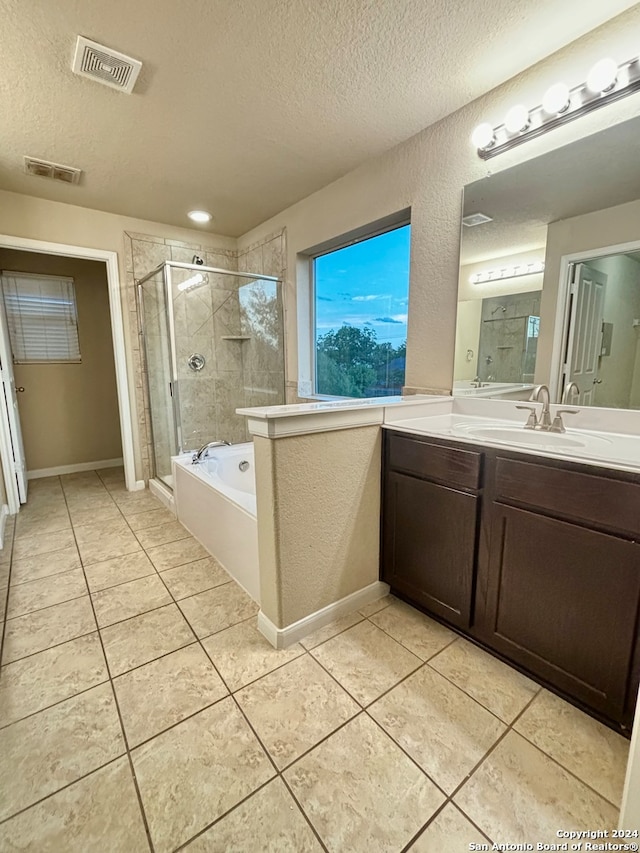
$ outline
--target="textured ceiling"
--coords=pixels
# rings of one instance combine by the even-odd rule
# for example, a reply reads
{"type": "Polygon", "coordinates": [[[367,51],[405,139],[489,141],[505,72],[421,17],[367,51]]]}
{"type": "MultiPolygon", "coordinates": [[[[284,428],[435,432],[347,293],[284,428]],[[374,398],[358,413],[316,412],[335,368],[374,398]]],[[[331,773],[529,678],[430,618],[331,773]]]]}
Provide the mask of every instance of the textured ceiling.
{"type": "Polygon", "coordinates": [[[461,265],[489,260],[545,246],[548,223],[623,204],[640,198],[640,118],[634,118],[547,153],[541,156],[468,185],[464,192],[464,215],[482,212],[492,217],[492,222],[462,230],[461,265]]]}
{"type": "Polygon", "coordinates": [[[179,0],[54,0],[0,0],[0,117],[0,188],[175,225],[187,225],[185,211],[203,206],[216,216],[210,230],[235,237],[360,164],[450,113],[630,6],[629,0],[608,0],[607,4],[574,0],[179,0]],[[143,61],[144,67],[133,94],[128,96],[72,74],[70,64],[78,33],[143,61]],[[81,186],[72,187],[21,174],[24,153],[81,168],[85,172],[81,186]]]}

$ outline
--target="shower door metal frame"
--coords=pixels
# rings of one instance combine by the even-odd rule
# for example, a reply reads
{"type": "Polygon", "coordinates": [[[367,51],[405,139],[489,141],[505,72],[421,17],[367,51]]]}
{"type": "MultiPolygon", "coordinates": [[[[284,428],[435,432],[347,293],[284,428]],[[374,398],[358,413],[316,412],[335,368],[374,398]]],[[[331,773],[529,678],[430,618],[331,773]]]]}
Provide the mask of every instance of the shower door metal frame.
{"type": "MultiPolygon", "coordinates": [[[[179,400],[180,395],[175,334],[175,321],[173,301],[172,268],[197,272],[226,275],[258,281],[267,281],[282,285],[282,279],[275,276],[217,268],[199,264],[171,261],[165,261],[140,279],[136,280],[138,296],[138,306],[140,333],[144,341],[145,363],[145,378],[148,398],[150,402],[150,390],[144,319],[144,307],[142,297],[142,285],[149,279],[161,273],[163,282],[166,307],[167,332],[169,337],[170,375],[170,393],[172,404],[175,444],[178,455],[185,452],[182,443],[182,427],[179,400]]],[[[283,369],[285,356],[284,335],[284,306],[281,287],[279,297],[280,322],[282,333],[283,369]]],[[[157,476],[155,457],[154,451],[153,466],[153,477],[157,476]]],[[[151,417],[150,431],[154,449],[153,425],[151,417]]]]}

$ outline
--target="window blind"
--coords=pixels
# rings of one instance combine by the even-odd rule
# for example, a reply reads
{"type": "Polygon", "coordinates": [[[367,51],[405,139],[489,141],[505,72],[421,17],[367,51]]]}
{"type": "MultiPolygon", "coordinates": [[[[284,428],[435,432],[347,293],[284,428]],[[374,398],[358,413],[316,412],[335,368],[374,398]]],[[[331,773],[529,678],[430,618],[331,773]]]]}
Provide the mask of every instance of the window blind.
{"type": "Polygon", "coordinates": [[[81,362],[78,336],[76,303],[73,278],[69,278],[11,272],[2,272],[2,288],[14,363],[45,362],[81,362]]]}

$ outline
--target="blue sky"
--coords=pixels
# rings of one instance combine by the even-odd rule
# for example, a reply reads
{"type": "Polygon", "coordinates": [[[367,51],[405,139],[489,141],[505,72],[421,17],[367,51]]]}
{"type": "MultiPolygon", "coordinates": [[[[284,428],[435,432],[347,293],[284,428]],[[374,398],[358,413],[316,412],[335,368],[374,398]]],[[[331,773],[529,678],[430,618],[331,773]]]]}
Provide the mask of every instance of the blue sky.
{"type": "Polygon", "coordinates": [[[375,331],[379,342],[390,342],[396,347],[406,340],[407,332],[410,224],[320,257],[315,262],[316,308],[316,334],[321,335],[332,329],[337,330],[344,322],[359,327],[368,322],[375,331]]]}

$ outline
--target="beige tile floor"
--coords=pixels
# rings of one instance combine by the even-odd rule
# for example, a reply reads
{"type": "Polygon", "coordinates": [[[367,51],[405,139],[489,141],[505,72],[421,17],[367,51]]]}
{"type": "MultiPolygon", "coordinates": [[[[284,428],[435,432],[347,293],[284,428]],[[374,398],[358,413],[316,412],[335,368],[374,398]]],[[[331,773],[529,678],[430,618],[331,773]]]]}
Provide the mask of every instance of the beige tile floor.
{"type": "Polygon", "coordinates": [[[469,844],[554,842],[557,829],[614,829],[626,764],[627,741],[432,620],[390,596],[336,622],[285,651],[273,651],[255,628],[257,606],[149,493],[126,493],[121,470],[111,469],[31,482],[29,503],[7,527],[6,545],[0,554],[0,611],[3,641],[0,686],[0,851],[135,853],[139,851],[292,851],[452,853],[469,850],[469,844]]]}

